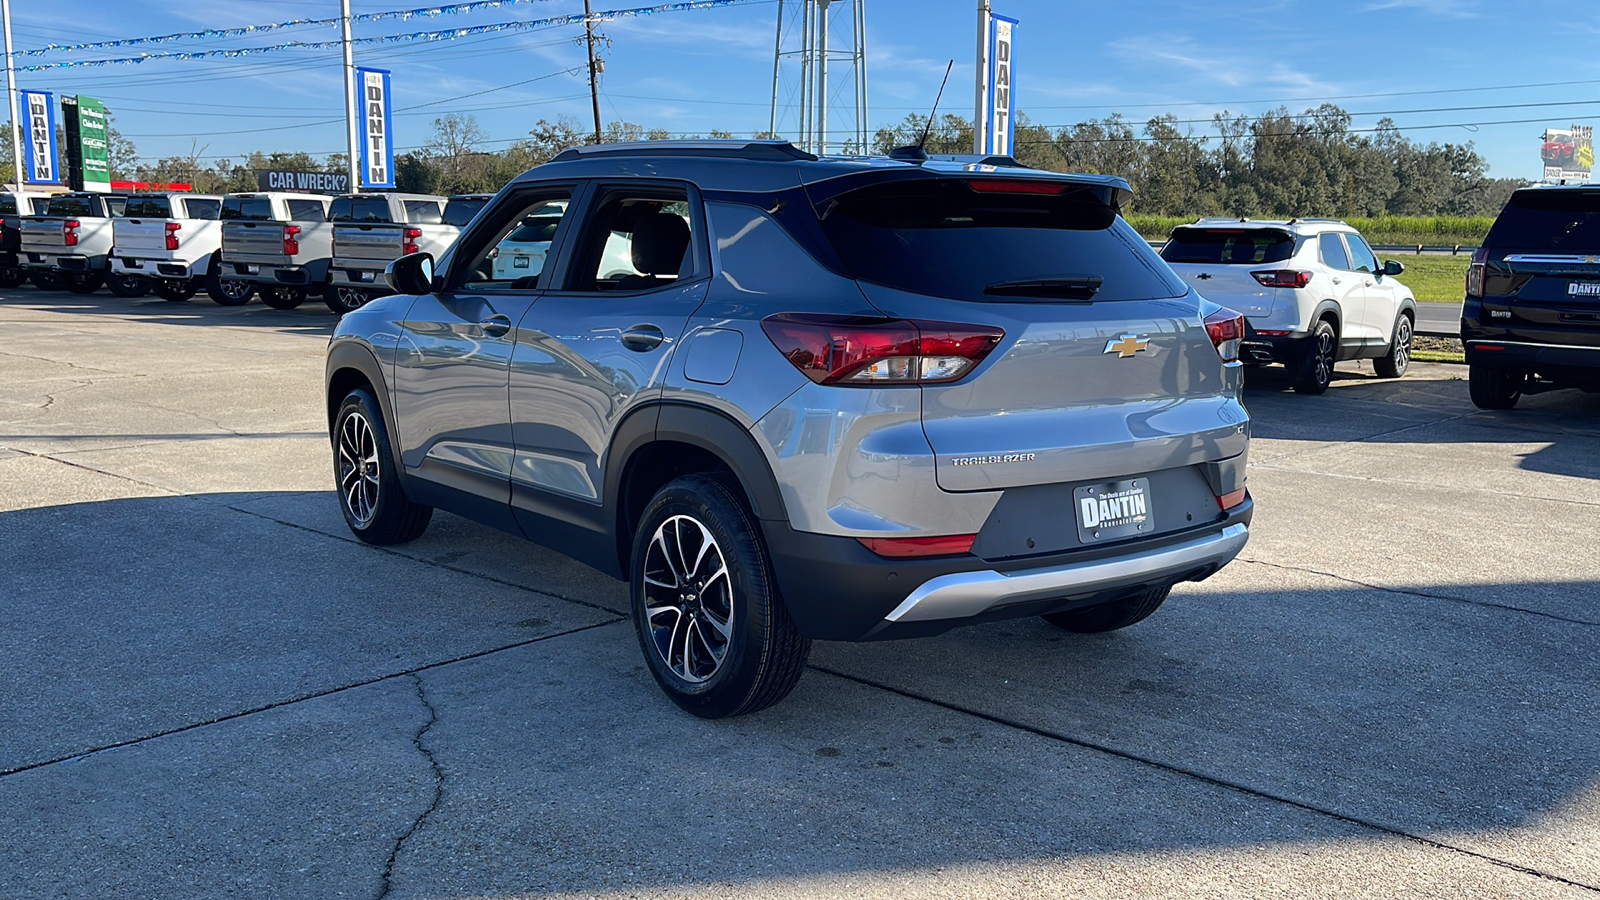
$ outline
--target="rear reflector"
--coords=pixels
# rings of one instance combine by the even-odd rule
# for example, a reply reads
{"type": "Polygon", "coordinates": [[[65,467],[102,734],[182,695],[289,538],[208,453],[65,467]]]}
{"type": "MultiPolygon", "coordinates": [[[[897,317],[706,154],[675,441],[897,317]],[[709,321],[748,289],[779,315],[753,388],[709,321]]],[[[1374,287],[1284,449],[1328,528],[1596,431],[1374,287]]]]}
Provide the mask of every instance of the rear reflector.
{"type": "Polygon", "coordinates": [[[1287,330],[1270,330],[1256,329],[1255,333],[1260,336],[1273,337],[1287,336],[1291,332],[1287,330]]]}
{"type": "Polygon", "coordinates": [[[1308,285],[1312,277],[1312,273],[1308,271],[1290,270],[1271,270],[1265,271],[1251,272],[1252,276],[1261,284],[1268,287],[1303,288],[1308,285]]]}
{"type": "Polygon", "coordinates": [[[1217,501],[1221,510],[1226,511],[1238,506],[1244,502],[1247,492],[1245,488],[1240,489],[1217,497],[1217,501]]]}
{"type": "Polygon", "coordinates": [[[1505,349],[1503,345],[1481,344],[1473,344],[1474,349],[1484,351],[1502,351],[1505,349]]]}
{"type": "Polygon", "coordinates": [[[779,352],[808,377],[819,384],[882,385],[939,383],[957,380],[979,364],[1005,335],[1002,330],[990,327],[942,322],[883,319],[871,317],[780,314],[762,320],[762,328],[779,352]]]}
{"type": "Polygon", "coordinates": [[[929,537],[893,538],[857,538],[865,547],[877,555],[888,558],[904,558],[955,555],[970,553],[976,534],[929,537]]]}
{"type": "Polygon", "coordinates": [[[1017,179],[1018,180],[970,180],[966,182],[969,188],[977,192],[990,193],[1038,194],[1058,195],[1067,191],[1072,185],[1059,182],[1033,181],[1017,179]]]}
{"type": "Polygon", "coordinates": [[[1245,329],[1244,317],[1239,313],[1231,309],[1221,308],[1204,319],[1204,326],[1220,358],[1225,362],[1233,362],[1237,360],[1245,329]]]}

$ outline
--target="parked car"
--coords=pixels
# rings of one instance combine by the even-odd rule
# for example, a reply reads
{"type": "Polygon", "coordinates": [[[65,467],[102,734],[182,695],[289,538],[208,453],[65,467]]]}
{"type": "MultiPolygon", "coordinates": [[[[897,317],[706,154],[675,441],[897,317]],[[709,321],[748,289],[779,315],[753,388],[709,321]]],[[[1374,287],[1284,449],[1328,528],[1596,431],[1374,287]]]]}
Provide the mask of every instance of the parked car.
{"type": "Polygon", "coordinates": [[[21,220],[23,216],[45,214],[50,194],[30,191],[0,191],[0,287],[17,287],[27,280],[27,274],[20,264],[18,257],[21,246],[21,220]]]}
{"type": "Polygon", "coordinates": [[[1258,220],[1206,218],[1174,230],[1160,254],[1177,274],[1209,300],[1243,312],[1247,326],[1241,356],[1248,365],[1281,363],[1295,372],[1295,391],[1321,395],[1329,387],[1336,362],[1370,358],[1380,377],[1401,378],[1409,367],[1416,315],[1414,294],[1396,279],[1405,267],[1392,259],[1381,264],[1357,230],[1337,219],[1258,220]]]}
{"type": "Polygon", "coordinates": [[[222,244],[208,291],[215,302],[225,305],[244,305],[259,291],[264,304],[279,309],[293,309],[302,304],[310,292],[320,292],[325,285],[332,256],[332,225],[326,220],[331,196],[288,192],[246,192],[225,195],[221,208],[222,244]]]}
{"type": "Polygon", "coordinates": [[[22,216],[18,260],[36,287],[46,290],[66,289],[76,293],[91,294],[105,282],[113,237],[112,219],[122,212],[128,195],[90,192],[73,192],[51,195],[43,215],[22,216]]]}
{"type": "Polygon", "coordinates": [[[1117,214],[1131,194],[1122,178],[879,158],[820,159],[782,142],[705,141],[599,145],[566,151],[507,186],[440,259],[414,253],[391,264],[393,294],[344,316],[327,349],[326,400],[340,507],[353,534],[374,545],[416,539],[439,507],[537,541],[629,582],[634,625],[648,668],[679,706],[703,718],[754,712],[784,697],[801,675],[812,639],[871,640],[939,633],[959,625],[1034,614],[1075,633],[1117,630],[1150,616],[1177,583],[1208,578],[1243,548],[1253,507],[1244,480],[1250,421],[1239,399],[1241,318],[1190,291],[1117,214]],[[491,263],[528,221],[560,216],[543,266],[496,271],[491,263]],[[608,246],[627,248],[627,273],[609,271],[608,246]]]}
{"type": "Polygon", "coordinates": [[[190,299],[211,275],[214,259],[221,247],[220,196],[177,193],[150,193],[129,196],[122,216],[113,221],[113,243],[108,284],[119,296],[139,296],[152,288],[163,298],[173,302],[190,299]]]}
{"type": "MultiPolygon", "coordinates": [[[[445,223],[446,198],[438,196],[390,192],[338,196],[331,202],[328,218],[333,224],[333,260],[329,272],[329,284],[323,298],[333,312],[344,314],[389,291],[382,277],[388,264],[401,256],[426,251],[438,256],[456,239],[461,227],[445,223]]],[[[479,210],[483,206],[475,198],[461,201],[479,210]]]]}
{"type": "Polygon", "coordinates": [[[1472,401],[1483,409],[1510,409],[1524,395],[1565,388],[1600,391],[1600,188],[1585,186],[1536,186],[1516,191],[1496,219],[1480,249],[1473,253],[1467,274],[1461,328],[1472,401]]]}

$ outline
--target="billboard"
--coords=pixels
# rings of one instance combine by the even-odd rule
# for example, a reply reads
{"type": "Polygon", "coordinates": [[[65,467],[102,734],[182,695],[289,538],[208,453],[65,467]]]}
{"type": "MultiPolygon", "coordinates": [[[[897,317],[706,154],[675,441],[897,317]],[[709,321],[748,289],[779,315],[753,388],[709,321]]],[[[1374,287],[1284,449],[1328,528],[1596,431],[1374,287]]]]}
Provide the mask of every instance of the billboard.
{"type": "Polygon", "coordinates": [[[359,127],[362,140],[360,158],[360,171],[361,187],[394,189],[394,150],[391,138],[392,116],[390,98],[390,73],[386,70],[357,68],[359,127]]]}
{"type": "Polygon", "coordinates": [[[108,127],[105,107],[99,100],[79,94],[77,97],[62,97],[62,106],[65,122],[67,168],[70,186],[75,190],[106,192],[111,191],[111,178],[108,155],[108,127]]]}
{"type": "Polygon", "coordinates": [[[62,184],[57,164],[57,152],[53,98],[51,92],[19,91],[23,108],[22,117],[23,130],[22,141],[25,150],[23,181],[35,184],[62,184]]]}
{"type": "Polygon", "coordinates": [[[259,190],[265,192],[292,192],[334,195],[350,193],[351,189],[349,174],[341,172],[314,172],[278,169],[255,169],[259,190]]]}
{"type": "Polygon", "coordinates": [[[1014,148],[1014,124],[1016,104],[1014,90],[1014,73],[1012,64],[1014,31],[1019,20],[989,12],[984,23],[981,116],[982,126],[979,131],[976,152],[988,155],[1012,155],[1014,148]]]}
{"type": "Polygon", "coordinates": [[[1566,129],[1554,128],[1547,129],[1542,136],[1541,159],[1543,167],[1543,181],[1553,183],[1568,181],[1589,182],[1594,159],[1592,126],[1573,125],[1566,129]]]}

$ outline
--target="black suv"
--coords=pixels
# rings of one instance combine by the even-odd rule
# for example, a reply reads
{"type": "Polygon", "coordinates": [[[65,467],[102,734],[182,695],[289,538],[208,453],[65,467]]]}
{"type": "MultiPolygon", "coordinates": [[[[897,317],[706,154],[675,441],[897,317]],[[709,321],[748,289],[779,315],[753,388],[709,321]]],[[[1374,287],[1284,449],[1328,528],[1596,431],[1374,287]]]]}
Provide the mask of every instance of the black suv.
{"type": "Polygon", "coordinates": [[[1474,404],[1483,409],[1510,409],[1522,395],[1569,387],[1600,393],[1600,188],[1581,186],[1530,187],[1516,192],[1501,212],[1480,249],[1474,253],[1467,276],[1461,334],[1470,371],[1470,392],[1474,404]]]}

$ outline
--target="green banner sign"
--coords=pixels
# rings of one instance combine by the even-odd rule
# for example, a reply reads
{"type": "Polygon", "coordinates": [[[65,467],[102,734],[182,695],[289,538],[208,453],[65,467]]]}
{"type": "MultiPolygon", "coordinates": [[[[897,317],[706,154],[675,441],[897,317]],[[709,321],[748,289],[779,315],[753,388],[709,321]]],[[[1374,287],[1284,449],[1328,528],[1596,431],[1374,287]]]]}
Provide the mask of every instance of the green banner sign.
{"type": "Polygon", "coordinates": [[[106,111],[103,103],[93,98],[80,95],[75,98],[64,97],[62,101],[67,143],[68,172],[71,185],[74,189],[92,191],[109,191],[111,187],[108,153],[108,129],[106,111]]]}

